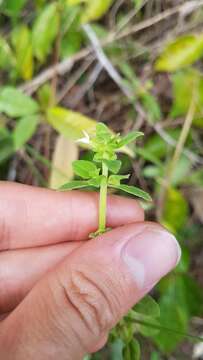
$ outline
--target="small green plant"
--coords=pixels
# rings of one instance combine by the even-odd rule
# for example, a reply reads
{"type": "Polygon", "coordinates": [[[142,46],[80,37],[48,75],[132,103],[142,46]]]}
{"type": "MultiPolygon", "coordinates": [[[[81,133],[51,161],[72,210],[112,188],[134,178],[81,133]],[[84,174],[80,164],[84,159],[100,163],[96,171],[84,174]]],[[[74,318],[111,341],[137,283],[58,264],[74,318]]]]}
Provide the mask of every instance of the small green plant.
{"type": "Polygon", "coordinates": [[[90,147],[94,154],[93,161],[79,160],[73,162],[73,167],[75,175],[83,179],[72,181],[62,186],[59,190],[67,190],[95,188],[100,190],[99,213],[99,226],[98,231],[90,236],[94,237],[107,231],[106,224],[106,218],[107,198],[108,188],[111,188],[125,192],[143,199],[147,201],[151,201],[151,197],[145,192],[137,187],[121,184],[121,181],[129,178],[129,175],[119,175],[122,163],[117,157],[117,151],[145,134],[140,132],[134,131],[123,137],[119,134],[113,134],[104,123],[98,123],[96,127],[96,134],[90,137],[86,132],[84,138],[77,141],[87,144],[90,147]]]}

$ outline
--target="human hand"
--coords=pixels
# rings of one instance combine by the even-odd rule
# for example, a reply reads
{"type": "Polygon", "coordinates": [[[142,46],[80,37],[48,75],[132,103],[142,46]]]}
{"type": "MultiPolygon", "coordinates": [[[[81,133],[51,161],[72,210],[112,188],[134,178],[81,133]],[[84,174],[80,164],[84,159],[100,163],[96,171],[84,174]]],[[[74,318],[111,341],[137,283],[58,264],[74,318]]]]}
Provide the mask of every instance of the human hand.
{"type": "Polygon", "coordinates": [[[113,196],[108,197],[107,225],[115,229],[93,240],[87,241],[89,233],[97,230],[98,206],[98,195],[94,193],[71,192],[62,193],[20,185],[1,182],[0,187],[0,314],[10,313],[0,324],[0,355],[3,360],[25,360],[68,359],[81,360],[85,354],[97,351],[105,344],[109,331],[127,312],[137,302],[166,274],[175,267],[180,257],[180,249],[174,237],[159,225],[154,223],[144,222],[143,211],[135,200],[113,196]]]}

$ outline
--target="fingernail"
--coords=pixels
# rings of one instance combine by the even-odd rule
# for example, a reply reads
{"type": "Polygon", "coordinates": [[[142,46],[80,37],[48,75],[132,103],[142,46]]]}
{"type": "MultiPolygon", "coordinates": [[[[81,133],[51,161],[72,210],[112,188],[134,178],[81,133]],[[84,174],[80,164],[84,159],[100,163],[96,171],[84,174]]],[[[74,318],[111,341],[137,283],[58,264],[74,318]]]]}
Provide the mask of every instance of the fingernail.
{"type": "Polygon", "coordinates": [[[148,227],[143,229],[143,231],[130,239],[125,245],[122,251],[122,257],[128,268],[135,280],[137,286],[140,290],[144,290],[153,286],[164,276],[174,268],[179,262],[181,255],[181,249],[175,237],[164,229],[156,229],[148,227]]]}

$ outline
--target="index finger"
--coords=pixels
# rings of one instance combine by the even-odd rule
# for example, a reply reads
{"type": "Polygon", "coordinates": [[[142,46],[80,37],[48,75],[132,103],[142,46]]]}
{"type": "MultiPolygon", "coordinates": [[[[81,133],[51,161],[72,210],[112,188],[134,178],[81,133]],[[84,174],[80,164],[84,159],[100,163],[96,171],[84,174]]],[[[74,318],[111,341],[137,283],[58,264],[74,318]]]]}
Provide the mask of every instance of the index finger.
{"type": "MultiPolygon", "coordinates": [[[[97,231],[98,221],[98,206],[99,198],[97,193],[74,191],[64,193],[14,183],[4,182],[0,182],[0,251],[12,249],[42,246],[68,241],[87,240],[89,233],[97,231]]],[[[137,201],[116,196],[109,196],[107,210],[107,226],[113,228],[138,221],[143,221],[144,216],[143,211],[137,201]]]]}

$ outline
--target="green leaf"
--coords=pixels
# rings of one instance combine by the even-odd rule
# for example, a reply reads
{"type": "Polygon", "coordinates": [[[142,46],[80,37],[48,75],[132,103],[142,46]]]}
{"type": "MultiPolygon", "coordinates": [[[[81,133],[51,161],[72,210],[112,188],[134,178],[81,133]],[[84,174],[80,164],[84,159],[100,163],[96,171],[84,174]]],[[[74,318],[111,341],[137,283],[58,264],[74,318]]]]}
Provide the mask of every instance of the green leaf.
{"type": "Polygon", "coordinates": [[[34,24],[32,38],[33,46],[33,50],[34,54],[39,61],[43,63],[47,56],[51,52],[54,39],[55,39],[58,32],[59,24],[59,15],[57,7],[57,3],[52,3],[47,5],[39,15],[36,20],[34,24]]]}
{"type": "Polygon", "coordinates": [[[152,200],[149,194],[148,194],[142,190],[133,186],[123,185],[108,185],[111,187],[115,189],[120,190],[133,195],[143,199],[147,201],[152,201],[152,200]]]}
{"type": "Polygon", "coordinates": [[[67,4],[71,6],[76,6],[76,5],[88,2],[90,0],[67,0],[67,4]]]}
{"type": "MultiPolygon", "coordinates": [[[[143,157],[150,161],[158,165],[158,164],[155,159],[155,156],[157,159],[161,159],[165,157],[173,147],[172,147],[166,143],[164,139],[159,136],[161,135],[155,134],[149,137],[149,138],[145,143],[145,145],[143,149],[136,149],[136,152],[141,155],[143,150],[145,151],[145,155],[143,151],[143,157]],[[150,159],[150,153],[153,158],[150,159]]],[[[171,137],[173,140],[177,141],[180,135],[181,129],[179,128],[175,128],[177,129],[172,129],[167,131],[167,135],[171,137]]]]}
{"type": "Polygon", "coordinates": [[[189,175],[185,180],[186,183],[198,186],[203,186],[203,167],[197,170],[192,172],[193,173],[189,175]]]}
{"type": "Polygon", "coordinates": [[[15,49],[16,56],[17,62],[17,70],[24,80],[28,80],[32,78],[33,72],[33,65],[34,67],[33,60],[32,44],[31,39],[31,33],[28,27],[24,25],[22,25],[19,27],[14,29],[13,33],[12,34],[12,43],[15,49]]]}
{"type": "Polygon", "coordinates": [[[154,340],[157,346],[164,352],[170,353],[176,348],[179,342],[183,340],[184,336],[184,333],[187,333],[188,327],[188,316],[184,309],[177,302],[176,296],[172,297],[167,294],[165,294],[161,299],[159,304],[161,313],[160,322],[160,330],[162,326],[171,329],[170,333],[164,330],[160,331],[158,335],[154,336],[154,340]]]}
{"type": "Polygon", "coordinates": [[[68,182],[68,183],[63,185],[63,186],[59,188],[60,191],[64,191],[73,190],[77,189],[86,188],[90,186],[88,182],[89,181],[79,181],[75,180],[75,181],[68,182]]]}
{"type": "Polygon", "coordinates": [[[137,11],[138,10],[142,7],[143,1],[144,0],[133,0],[133,2],[135,6],[135,10],[137,11]]]}
{"type": "Polygon", "coordinates": [[[0,5],[0,11],[1,11],[9,16],[14,17],[18,16],[20,12],[24,6],[26,4],[27,0],[3,0],[0,5]]]}
{"type": "Polygon", "coordinates": [[[118,338],[114,341],[114,342],[110,344],[110,348],[109,352],[110,352],[109,356],[109,360],[123,360],[123,354],[122,354],[123,352],[124,344],[122,340],[118,338]]]}
{"type": "Polygon", "coordinates": [[[142,321],[159,326],[158,318],[160,317],[160,309],[158,304],[152,297],[148,296],[146,296],[142,301],[135,306],[133,308],[128,315],[130,318],[135,320],[135,324],[137,321],[136,330],[139,332],[144,336],[150,337],[156,334],[160,331],[156,328],[145,325],[142,321]]]}
{"type": "Polygon", "coordinates": [[[189,271],[190,265],[190,250],[185,246],[184,246],[181,244],[182,255],[181,256],[180,262],[178,264],[176,268],[176,272],[179,273],[187,273],[189,271]]]}
{"type": "Polygon", "coordinates": [[[136,153],[144,159],[151,162],[152,163],[156,165],[159,169],[163,167],[161,162],[155,153],[154,155],[153,152],[147,149],[147,147],[143,147],[145,148],[138,148],[136,149],[136,153]]]}
{"type": "Polygon", "coordinates": [[[102,39],[104,40],[108,35],[108,31],[105,26],[100,23],[100,25],[98,22],[96,23],[91,24],[91,26],[97,37],[102,40],[102,39]]]}
{"type": "Polygon", "coordinates": [[[92,186],[96,188],[99,188],[101,184],[102,180],[104,177],[105,176],[99,175],[93,178],[88,181],[90,187],[91,186],[92,186]]]}
{"type": "Polygon", "coordinates": [[[143,176],[147,178],[152,178],[157,180],[158,178],[163,177],[164,174],[161,168],[156,166],[150,165],[147,166],[146,165],[142,172],[143,176]]]}
{"type": "Polygon", "coordinates": [[[18,150],[23,147],[28,140],[32,137],[35,132],[36,131],[39,119],[40,118],[36,115],[32,115],[20,119],[17,124],[12,134],[15,150],[18,150]]]}
{"type": "Polygon", "coordinates": [[[99,170],[94,163],[90,162],[91,161],[81,160],[77,160],[73,162],[73,167],[75,174],[85,179],[89,179],[98,175],[99,174],[99,170]]]}
{"type": "Polygon", "coordinates": [[[63,13],[62,22],[62,31],[63,35],[61,41],[60,53],[62,58],[66,58],[74,54],[78,51],[80,50],[83,38],[83,34],[81,29],[80,26],[80,8],[77,6],[66,6],[63,13]]]}
{"type": "MultiPolygon", "coordinates": [[[[47,120],[55,130],[62,134],[66,137],[70,139],[77,140],[84,138],[84,130],[89,136],[95,135],[96,131],[96,127],[99,124],[94,120],[89,118],[79,113],[59,107],[53,107],[47,111],[47,120]]],[[[127,154],[133,158],[133,152],[127,147],[122,148],[122,152],[127,154]]]]}
{"type": "Polygon", "coordinates": [[[86,23],[92,21],[94,21],[102,17],[108,10],[112,4],[114,0],[100,0],[94,1],[90,0],[86,0],[86,4],[87,4],[82,15],[81,23],[86,23]]]}
{"type": "Polygon", "coordinates": [[[170,115],[174,118],[187,114],[191,103],[191,99],[195,91],[195,102],[196,104],[195,119],[201,118],[203,115],[203,77],[201,73],[195,69],[186,69],[188,70],[178,72],[172,76],[172,84],[173,96],[174,100],[170,115]]]}
{"type": "Polygon", "coordinates": [[[97,122],[79,113],[73,111],[58,107],[54,107],[54,108],[49,109],[47,113],[47,118],[48,122],[52,125],[53,128],[66,137],[75,140],[77,140],[84,137],[84,135],[83,131],[85,131],[90,135],[91,135],[95,134],[97,122]]]}
{"type": "MultiPolygon", "coordinates": [[[[198,286],[198,284],[186,271],[185,273],[175,277],[173,276],[169,276],[164,279],[162,279],[159,285],[159,290],[161,294],[161,298],[167,296],[168,300],[172,307],[174,306],[178,306],[182,308],[188,317],[194,316],[198,316],[202,313],[203,307],[203,292],[202,288],[198,286]]],[[[179,270],[177,267],[177,274],[179,270]]]]}
{"type": "MultiPolygon", "coordinates": [[[[140,155],[146,160],[151,161],[151,162],[156,164],[156,166],[150,165],[145,166],[145,167],[142,172],[143,176],[147,178],[152,178],[156,180],[160,178],[164,177],[165,169],[161,162],[152,154],[147,151],[144,149],[138,149],[137,152],[140,155]]],[[[182,155],[179,160],[175,169],[174,170],[172,178],[171,183],[174,187],[181,184],[190,183],[190,174],[189,176],[191,169],[191,161],[184,155],[182,155]]]]}
{"type": "Polygon", "coordinates": [[[120,67],[121,71],[123,74],[125,78],[125,81],[127,81],[127,85],[133,90],[134,94],[133,94],[135,98],[137,96],[142,86],[140,81],[135,72],[133,67],[126,62],[121,61],[118,65],[120,67]]]}
{"type": "Polygon", "coordinates": [[[46,83],[38,90],[37,95],[38,101],[42,110],[47,111],[48,108],[49,110],[50,104],[53,104],[55,100],[54,98],[54,94],[53,89],[49,83],[46,83]]]}
{"type": "Polygon", "coordinates": [[[184,183],[186,182],[188,177],[191,172],[192,165],[190,160],[184,155],[182,155],[177,163],[177,165],[174,169],[172,178],[171,183],[173,186],[177,186],[184,183]]]}
{"type": "Polygon", "coordinates": [[[160,356],[159,356],[158,352],[154,351],[153,351],[150,357],[150,360],[161,360],[160,356]]]}
{"type": "Polygon", "coordinates": [[[172,72],[180,69],[189,65],[191,65],[201,58],[203,55],[203,35],[201,34],[199,35],[184,35],[175,40],[175,41],[167,46],[161,55],[156,62],[155,67],[157,71],[167,71],[172,72]]]}
{"type": "Polygon", "coordinates": [[[1,118],[0,120],[0,140],[5,139],[6,137],[10,135],[10,134],[9,130],[5,127],[4,128],[4,123],[1,124],[1,118]]]}
{"type": "Polygon", "coordinates": [[[174,230],[175,232],[179,230],[185,225],[188,218],[189,210],[189,206],[186,200],[180,191],[173,188],[170,188],[167,193],[167,195],[165,203],[163,215],[162,222],[165,226],[169,226],[169,228],[174,230]]]}
{"type": "Polygon", "coordinates": [[[144,133],[135,131],[133,131],[126,135],[127,136],[122,137],[121,141],[119,143],[119,147],[122,147],[129,144],[130,143],[134,142],[137,138],[144,136],[144,133]]]}
{"type": "Polygon", "coordinates": [[[137,332],[138,332],[145,337],[152,337],[158,334],[159,334],[160,330],[159,328],[160,324],[157,318],[152,318],[152,317],[137,313],[135,313],[135,318],[136,328],[137,332]]]}
{"type": "Polygon", "coordinates": [[[0,164],[5,162],[6,161],[12,156],[15,151],[14,147],[13,140],[12,136],[9,133],[8,135],[2,138],[0,138],[0,164]]]}
{"type": "Polygon", "coordinates": [[[109,179],[108,180],[108,184],[111,185],[120,185],[121,180],[128,179],[130,175],[110,175],[109,179]]]}
{"type": "Polygon", "coordinates": [[[81,47],[83,38],[82,35],[81,31],[74,29],[76,30],[69,30],[64,36],[61,43],[61,57],[64,59],[72,55],[73,55],[79,51],[81,47]]]}
{"type": "Polygon", "coordinates": [[[35,114],[38,110],[38,104],[30,97],[22,93],[21,91],[16,89],[12,87],[4,87],[0,92],[0,112],[2,112],[11,117],[21,117],[35,114]]]}
{"type": "Polygon", "coordinates": [[[110,138],[112,134],[109,129],[105,124],[100,122],[96,124],[96,136],[99,138],[104,139],[108,139],[110,138]]]}
{"type": "Polygon", "coordinates": [[[132,309],[138,313],[139,313],[143,314],[147,316],[153,317],[155,318],[160,317],[160,310],[159,305],[151,296],[147,295],[137,304],[132,309]]]}
{"type": "Polygon", "coordinates": [[[193,341],[198,341],[203,342],[203,337],[197,336],[194,335],[187,332],[183,332],[183,331],[172,328],[165,326],[152,322],[148,322],[140,320],[137,320],[132,322],[143,324],[142,325],[150,327],[156,329],[160,331],[163,331],[169,334],[177,335],[183,337],[181,338],[186,338],[193,341]]]}
{"type": "Polygon", "coordinates": [[[190,315],[191,316],[200,316],[202,315],[203,307],[203,290],[196,281],[196,280],[189,275],[187,274],[182,275],[183,290],[180,290],[182,295],[183,291],[184,292],[186,304],[187,304],[187,308],[190,315]]]}
{"type": "Polygon", "coordinates": [[[136,339],[132,339],[128,345],[127,344],[123,351],[123,358],[126,360],[140,360],[141,352],[139,343],[136,339]]]}
{"type": "Polygon", "coordinates": [[[161,120],[162,114],[161,109],[157,100],[153,95],[148,92],[145,92],[141,97],[141,101],[144,107],[148,114],[149,120],[153,123],[155,123],[161,120]]]}
{"type": "Polygon", "coordinates": [[[117,174],[118,173],[120,169],[122,164],[120,160],[103,160],[103,161],[111,172],[115,174],[117,174]]]}
{"type": "Polygon", "coordinates": [[[0,68],[3,69],[7,70],[8,69],[15,65],[15,61],[16,61],[12,51],[7,41],[2,37],[0,37],[0,68]]]}
{"type": "Polygon", "coordinates": [[[85,360],[91,360],[92,356],[91,358],[91,355],[87,355],[82,359],[85,360]]]}

